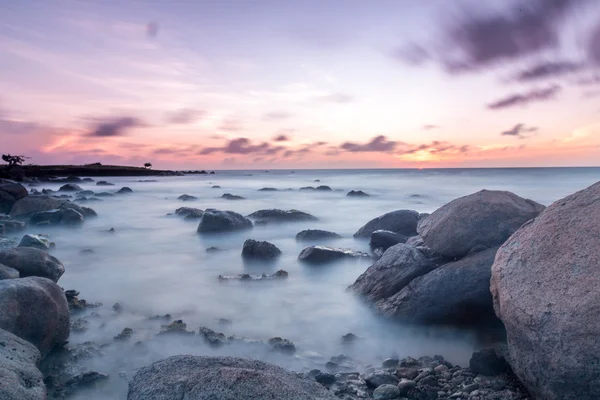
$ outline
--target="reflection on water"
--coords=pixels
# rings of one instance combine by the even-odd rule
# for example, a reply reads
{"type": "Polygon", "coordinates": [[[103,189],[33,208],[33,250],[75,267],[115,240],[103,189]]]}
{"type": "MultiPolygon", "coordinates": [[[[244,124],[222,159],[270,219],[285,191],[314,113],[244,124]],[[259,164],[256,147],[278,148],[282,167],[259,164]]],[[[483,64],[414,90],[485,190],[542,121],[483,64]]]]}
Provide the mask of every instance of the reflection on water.
{"type": "MultiPolygon", "coordinates": [[[[176,354],[225,354],[255,357],[298,370],[314,367],[313,361],[343,353],[360,360],[362,365],[379,362],[386,357],[442,354],[449,361],[465,365],[477,342],[471,333],[452,330],[410,328],[378,317],[346,288],[371,264],[368,260],[351,260],[317,267],[299,264],[296,258],[305,245],[294,240],[296,233],[304,229],[324,229],[339,233],[344,238],[328,241],[329,245],[368,251],[368,241],[353,239],[352,234],[370,219],[388,211],[406,208],[428,213],[454,198],[485,188],[508,190],[546,205],[600,179],[600,169],[525,169],[394,171],[301,171],[245,172],[222,172],[215,175],[157,178],[158,182],[138,182],[139,178],[108,178],[117,185],[112,190],[129,185],[134,194],[106,198],[101,202],[88,203],[100,214],[97,219],[87,221],[82,228],[73,230],[32,228],[31,233],[49,233],[56,244],[53,254],[65,264],[66,272],[58,284],[67,289],[77,289],[86,300],[105,304],[93,311],[100,315],[89,317],[88,331],[71,334],[71,344],[91,340],[106,344],[126,326],[135,329],[133,341],[114,343],[103,349],[104,356],[86,361],[90,368],[110,374],[113,387],[96,398],[125,398],[127,379],[135,369],[161,358],[176,354]],[[317,216],[320,221],[260,226],[251,231],[221,235],[196,235],[197,222],[165,215],[182,206],[233,210],[245,215],[263,208],[299,209],[317,216]],[[178,336],[154,337],[166,321],[148,320],[149,316],[167,314],[187,322],[189,331],[204,326],[232,335],[261,339],[280,336],[295,342],[298,351],[295,357],[277,355],[263,348],[243,345],[213,349],[197,339],[178,336]],[[284,252],[277,262],[244,264],[240,255],[243,241],[248,238],[271,241],[284,252]],[[282,268],[289,273],[289,279],[258,282],[219,282],[218,275],[272,273],[282,268]],[[261,187],[294,188],[322,185],[344,190],[330,192],[258,191],[261,187]],[[350,348],[342,346],[340,337],[350,331],[363,339],[350,348]],[[369,192],[369,198],[349,198],[344,195],[351,189],[369,192]],[[230,201],[219,198],[224,192],[242,196],[248,200],[230,201]],[[198,197],[197,201],[183,203],[176,198],[184,193],[198,197]],[[212,245],[224,250],[209,254],[204,250],[212,245]],[[117,314],[111,306],[118,301],[124,308],[117,314]],[[231,320],[231,324],[219,325],[220,318],[231,320]],[[136,341],[143,341],[146,346],[133,346],[136,341]],[[92,249],[94,253],[81,253],[82,249],[92,249]]],[[[107,191],[103,187],[82,183],[84,189],[107,191]]]]}

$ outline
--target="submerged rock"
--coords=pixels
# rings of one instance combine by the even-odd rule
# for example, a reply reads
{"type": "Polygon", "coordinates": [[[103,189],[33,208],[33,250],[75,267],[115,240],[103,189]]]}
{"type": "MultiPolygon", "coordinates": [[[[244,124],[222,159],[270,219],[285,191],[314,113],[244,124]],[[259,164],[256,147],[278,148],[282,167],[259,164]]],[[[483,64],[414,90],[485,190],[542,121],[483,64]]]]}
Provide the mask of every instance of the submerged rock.
{"type": "Polygon", "coordinates": [[[8,234],[18,232],[26,229],[26,223],[12,218],[6,215],[0,214],[0,233],[8,234]]]}
{"type": "Polygon", "coordinates": [[[274,222],[278,223],[281,222],[315,221],[319,219],[318,218],[310,214],[300,211],[292,209],[293,210],[269,209],[264,209],[251,213],[253,214],[248,215],[249,218],[270,223],[274,222]]]}
{"type": "Polygon", "coordinates": [[[98,192],[100,193],[95,193],[94,196],[99,197],[112,197],[116,195],[114,193],[106,192],[98,192]]]}
{"type": "Polygon", "coordinates": [[[106,181],[99,181],[95,184],[98,186],[114,186],[114,184],[106,181]]]}
{"type": "Polygon", "coordinates": [[[312,241],[333,239],[342,238],[339,234],[332,232],[323,230],[313,229],[307,229],[309,230],[304,230],[298,233],[295,237],[297,241],[312,241]]]}
{"type": "Polygon", "coordinates": [[[273,350],[281,353],[288,354],[293,354],[296,352],[296,348],[293,342],[290,341],[290,340],[279,337],[269,338],[268,343],[273,350]]]}
{"type": "Polygon", "coordinates": [[[298,258],[300,261],[312,264],[322,264],[344,259],[348,259],[369,258],[370,256],[366,253],[348,249],[325,247],[327,246],[311,246],[302,250],[298,258]]]}
{"type": "Polygon", "coordinates": [[[128,400],[179,400],[183,398],[202,400],[276,399],[281,400],[335,400],[335,396],[313,380],[287,371],[279,367],[259,361],[239,358],[224,357],[175,356],[154,363],[138,371],[129,384],[128,400]]]}
{"type": "Polygon", "coordinates": [[[195,208],[185,207],[181,207],[175,210],[175,214],[180,216],[185,217],[186,220],[199,219],[203,216],[204,212],[203,210],[195,208]]]}
{"type": "Polygon", "coordinates": [[[185,201],[190,201],[197,200],[197,197],[185,194],[184,194],[180,196],[179,195],[178,200],[185,201]]]}
{"type": "Polygon", "coordinates": [[[356,191],[354,190],[349,191],[346,196],[349,197],[370,197],[370,195],[366,193],[361,190],[356,191]]]}
{"type": "Polygon", "coordinates": [[[316,186],[315,191],[332,191],[332,188],[328,186],[324,185],[322,185],[317,187],[316,186]]]}
{"type": "Polygon", "coordinates": [[[453,258],[463,257],[471,252],[487,248],[497,247],[526,222],[538,215],[545,207],[531,200],[522,198],[510,192],[482,190],[476,193],[456,199],[443,206],[421,221],[418,228],[419,233],[428,247],[446,257],[453,258]]]}
{"type": "Polygon", "coordinates": [[[233,195],[229,193],[226,193],[221,196],[223,199],[230,200],[244,200],[245,198],[241,196],[235,195],[233,195]]]}
{"type": "Polygon", "coordinates": [[[35,276],[48,278],[55,282],[57,282],[64,272],[64,265],[57,259],[46,252],[36,248],[30,247],[18,247],[16,248],[0,251],[0,263],[1,263],[20,272],[20,277],[26,277],[35,276]]]}
{"type": "Polygon", "coordinates": [[[212,209],[206,209],[200,220],[197,230],[198,233],[208,233],[227,232],[251,229],[253,226],[251,221],[247,218],[239,214],[232,211],[224,211],[212,209]]]}
{"type": "Polygon", "coordinates": [[[247,274],[242,274],[231,276],[218,275],[218,279],[222,281],[232,280],[249,281],[260,281],[280,279],[284,279],[288,277],[288,272],[283,270],[279,270],[272,274],[268,274],[264,273],[258,276],[247,274]]]}
{"type": "Polygon", "coordinates": [[[41,357],[39,350],[32,344],[5,330],[0,329],[0,399],[5,400],[46,400],[46,388],[43,381],[43,376],[37,367],[40,361],[41,357]]]}
{"type": "Polygon", "coordinates": [[[133,190],[131,188],[127,187],[123,187],[116,192],[118,194],[126,194],[133,193],[133,190]]]}
{"type": "Polygon", "coordinates": [[[271,243],[264,241],[258,241],[251,239],[249,239],[244,242],[242,252],[242,257],[249,259],[270,260],[278,257],[282,254],[281,250],[271,243]]]}
{"type": "Polygon", "coordinates": [[[354,235],[354,237],[370,237],[373,232],[377,230],[386,230],[401,234],[407,237],[417,235],[417,226],[420,218],[418,212],[411,210],[397,210],[382,215],[370,221],[358,230],[354,235]]]}
{"type": "Polygon", "coordinates": [[[203,337],[204,341],[212,347],[220,347],[228,343],[228,339],[224,334],[205,327],[199,327],[199,336],[203,337]]]}
{"type": "Polygon", "coordinates": [[[278,189],[270,187],[264,187],[266,188],[262,188],[257,191],[264,191],[262,192],[269,191],[278,191],[278,189]]]}
{"type": "Polygon", "coordinates": [[[158,335],[175,334],[194,335],[194,332],[190,331],[187,331],[187,325],[181,320],[175,320],[169,324],[161,326],[161,330],[158,335]]]}
{"type": "Polygon", "coordinates": [[[59,188],[59,191],[70,191],[68,192],[77,191],[82,191],[83,189],[79,186],[75,184],[71,183],[69,183],[64,185],[59,188]]]}
{"type": "Polygon", "coordinates": [[[55,247],[55,244],[47,238],[40,235],[25,234],[18,245],[18,247],[31,247],[36,248],[40,250],[44,250],[45,251],[55,247]]]}
{"type": "Polygon", "coordinates": [[[114,340],[122,341],[123,340],[127,340],[131,338],[134,332],[133,329],[126,327],[118,335],[114,337],[114,340]]]}

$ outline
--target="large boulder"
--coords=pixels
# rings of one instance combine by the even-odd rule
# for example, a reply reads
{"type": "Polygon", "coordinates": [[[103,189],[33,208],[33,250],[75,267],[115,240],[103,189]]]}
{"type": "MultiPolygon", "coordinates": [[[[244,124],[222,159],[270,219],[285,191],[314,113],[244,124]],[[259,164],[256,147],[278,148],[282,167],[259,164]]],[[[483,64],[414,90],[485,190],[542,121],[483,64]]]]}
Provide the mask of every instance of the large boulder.
{"type": "Polygon", "coordinates": [[[50,196],[45,195],[43,196],[27,196],[15,202],[10,212],[10,217],[25,217],[34,213],[57,209],[67,202],[67,200],[54,198],[50,196]]]}
{"type": "Polygon", "coordinates": [[[16,200],[8,193],[0,190],[0,213],[9,213],[16,200]]]}
{"type": "Polygon", "coordinates": [[[76,184],[72,183],[67,183],[59,188],[59,191],[64,191],[69,192],[80,191],[84,190],[81,187],[76,184]]]}
{"type": "Polygon", "coordinates": [[[281,250],[271,243],[264,241],[258,241],[251,239],[249,239],[244,242],[242,252],[242,256],[248,259],[269,260],[274,259],[278,257],[282,254],[281,250]]]}
{"type": "Polygon", "coordinates": [[[0,183],[0,213],[9,213],[12,207],[16,201],[28,196],[28,192],[26,188],[21,185],[17,183],[10,183],[0,183]]]}
{"type": "Polygon", "coordinates": [[[311,241],[324,240],[337,239],[342,237],[338,234],[333,232],[323,230],[313,229],[308,229],[300,232],[295,237],[297,241],[311,241]]]}
{"type": "Polygon", "coordinates": [[[314,221],[318,219],[318,218],[310,214],[301,211],[295,210],[267,209],[259,210],[247,216],[255,220],[263,222],[289,222],[310,221],[314,221]]]}
{"type": "Polygon", "coordinates": [[[448,263],[426,274],[414,279],[400,291],[389,298],[378,301],[375,306],[384,315],[401,319],[408,322],[427,324],[466,325],[472,326],[479,325],[486,325],[497,320],[494,313],[489,286],[491,271],[496,249],[490,249],[467,256],[459,261],[448,263]]]}
{"type": "Polygon", "coordinates": [[[5,400],[46,400],[46,388],[43,381],[43,376],[37,367],[40,361],[41,357],[39,350],[32,344],[24,340],[5,330],[0,329],[0,399],[5,400]]]}
{"type": "Polygon", "coordinates": [[[323,264],[344,259],[352,259],[369,258],[370,256],[366,253],[349,249],[339,248],[334,248],[323,246],[311,246],[302,250],[298,257],[300,261],[311,264],[323,264]]]}
{"type": "Polygon", "coordinates": [[[26,227],[26,223],[12,218],[4,214],[0,214],[0,232],[4,231],[4,233],[12,233],[24,230],[26,227]]]}
{"type": "Polygon", "coordinates": [[[46,251],[54,247],[54,243],[52,242],[46,237],[40,235],[26,234],[22,238],[17,247],[31,247],[46,251]]]}
{"type": "Polygon", "coordinates": [[[428,247],[449,258],[461,258],[473,251],[500,246],[507,239],[522,225],[539,214],[546,207],[531,200],[522,198],[510,192],[483,190],[476,193],[456,199],[438,209],[419,224],[418,232],[428,247]]]}
{"type": "Polygon", "coordinates": [[[247,218],[239,214],[232,211],[224,211],[212,209],[207,209],[205,211],[200,219],[197,231],[199,233],[207,233],[226,232],[250,229],[253,227],[252,222],[247,218]]]}
{"type": "Polygon", "coordinates": [[[130,382],[127,400],[178,400],[182,399],[205,400],[262,400],[266,399],[289,400],[333,400],[337,398],[314,380],[285,370],[279,367],[256,360],[228,357],[206,357],[181,355],[161,360],[139,370],[130,382]]]}
{"type": "Polygon", "coordinates": [[[598,355],[600,351],[600,290],[600,182],[554,203],[533,220],[523,226],[506,241],[498,251],[492,268],[491,289],[496,313],[506,327],[510,363],[514,371],[535,398],[549,400],[588,400],[600,398],[600,376],[598,368],[598,355]]]}
{"type": "Polygon", "coordinates": [[[57,224],[72,226],[81,225],[84,221],[84,216],[77,210],[69,208],[60,208],[53,210],[38,212],[31,214],[28,221],[29,225],[59,225],[57,224]]]}
{"type": "Polygon", "coordinates": [[[57,282],[64,272],[64,266],[60,261],[46,252],[32,247],[17,247],[10,249],[0,251],[0,263],[19,271],[21,277],[26,277],[35,276],[48,278],[55,282],[57,282]]]}
{"type": "Polygon", "coordinates": [[[357,278],[350,288],[370,301],[375,302],[393,296],[405,287],[414,279],[431,271],[439,265],[439,260],[430,257],[420,248],[400,243],[391,247],[384,253],[382,257],[357,278]]]}
{"type": "Polygon", "coordinates": [[[384,251],[393,246],[399,243],[406,243],[408,237],[395,232],[384,230],[376,230],[371,234],[370,243],[369,242],[371,249],[381,249],[384,251]]]}
{"type": "Polygon", "coordinates": [[[420,218],[419,213],[413,210],[397,210],[382,215],[370,221],[358,230],[354,235],[354,237],[361,238],[359,237],[369,238],[374,231],[379,230],[386,230],[401,234],[407,237],[417,235],[417,226],[420,218]]]}
{"type": "Polygon", "coordinates": [[[69,336],[69,310],[66,298],[62,289],[55,283],[48,279],[39,277],[27,277],[25,278],[0,280],[0,328],[8,331],[36,346],[43,356],[56,347],[65,344],[69,336]]]}
{"type": "Polygon", "coordinates": [[[5,265],[1,264],[0,265],[0,280],[9,279],[14,279],[19,278],[19,272],[16,270],[5,265]]]}

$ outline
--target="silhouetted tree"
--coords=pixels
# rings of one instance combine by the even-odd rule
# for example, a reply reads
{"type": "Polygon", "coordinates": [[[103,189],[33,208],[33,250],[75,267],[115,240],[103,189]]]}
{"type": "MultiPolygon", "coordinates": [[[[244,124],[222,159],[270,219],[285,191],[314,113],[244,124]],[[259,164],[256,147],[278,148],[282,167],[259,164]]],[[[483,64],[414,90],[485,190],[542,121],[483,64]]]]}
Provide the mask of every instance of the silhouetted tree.
{"type": "Polygon", "coordinates": [[[144,167],[149,169],[152,168],[152,164],[148,162],[144,164],[144,167]]]}
{"type": "Polygon", "coordinates": [[[3,153],[2,158],[2,160],[8,163],[9,165],[10,166],[19,165],[23,163],[27,157],[26,157],[22,155],[12,156],[9,154],[4,155],[3,153]]]}

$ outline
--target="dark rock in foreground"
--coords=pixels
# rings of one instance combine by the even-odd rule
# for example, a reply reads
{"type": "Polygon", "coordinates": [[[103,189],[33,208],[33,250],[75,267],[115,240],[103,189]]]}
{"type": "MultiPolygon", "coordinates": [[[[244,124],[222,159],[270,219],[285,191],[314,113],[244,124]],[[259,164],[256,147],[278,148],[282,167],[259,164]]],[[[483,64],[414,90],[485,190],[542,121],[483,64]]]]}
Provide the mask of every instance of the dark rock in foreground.
{"type": "Polygon", "coordinates": [[[469,362],[469,369],[474,373],[489,376],[493,376],[507,372],[511,369],[503,355],[493,348],[485,348],[473,353],[469,362]]]}
{"type": "Polygon", "coordinates": [[[279,248],[271,243],[264,241],[258,241],[251,239],[249,239],[244,242],[242,252],[242,256],[247,259],[270,260],[274,259],[278,257],[282,254],[279,248]]]}
{"type": "Polygon", "coordinates": [[[253,226],[251,221],[247,218],[239,214],[232,211],[224,211],[212,209],[206,209],[200,220],[197,230],[198,233],[208,233],[227,232],[251,229],[253,226]]]}
{"type": "Polygon", "coordinates": [[[29,195],[27,189],[21,185],[16,183],[0,183],[0,213],[9,213],[13,206],[15,202],[29,195]]]}
{"type": "Polygon", "coordinates": [[[35,276],[47,278],[57,282],[64,272],[64,266],[60,261],[46,252],[32,247],[19,247],[5,250],[0,252],[0,263],[19,271],[21,278],[35,276]]]}
{"type": "Polygon", "coordinates": [[[45,237],[38,235],[25,234],[21,240],[18,245],[18,247],[31,247],[36,248],[40,250],[46,251],[56,246],[55,244],[45,237]]]}
{"type": "Polygon", "coordinates": [[[256,220],[268,223],[273,222],[279,223],[280,222],[289,222],[310,221],[314,221],[319,219],[314,216],[304,212],[296,210],[267,209],[266,209],[262,210],[259,210],[247,216],[256,220]]]}
{"type": "Polygon", "coordinates": [[[37,367],[41,358],[40,352],[35,346],[7,331],[0,329],[0,399],[5,400],[46,400],[46,388],[43,381],[43,376],[37,367]]]}
{"type": "Polygon", "coordinates": [[[421,221],[418,228],[419,233],[428,247],[448,258],[460,258],[473,251],[500,246],[505,241],[526,222],[538,215],[545,207],[531,200],[522,198],[510,192],[482,190],[476,193],[456,199],[443,206],[421,221]]]}
{"type": "Polygon", "coordinates": [[[409,239],[405,236],[391,231],[383,230],[379,230],[372,232],[369,245],[373,249],[380,249],[384,251],[393,246],[399,243],[405,243],[409,239]]]}
{"type": "Polygon", "coordinates": [[[380,216],[370,221],[358,230],[354,235],[354,237],[370,237],[373,232],[377,230],[386,230],[401,234],[407,237],[409,237],[417,235],[417,226],[420,218],[418,212],[411,210],[396,210],[380,216]]]}
{"type": "Polygon", "coordinates": [[[366,253],[348,249],[334,248],[323,246],[311,246],[306,248],[299,254],[298,258],[300,261],[312,264],[322,264],[343,259],[348,259],[369,258],[370,256],[366,253]]]}
{"type": "Polygon", "coordinates": [[[5,265],[1,264],[0,265],[0,280],[9,279],[14,279],[19,278],[19,272],[16,270],[5,265]]]}
{"type": "Polygon", "coordinates": [[[555,202],[533,220],[525,224],[504,243],[498,251],[492,269],[491,289],[496,313],[503,322],[507,333],[509,355],[508,359],[513,370],[535,398],[549,400],[588,400],[600,398],[600,377],[598,366],[600,317],[600,182],[555,202]]]}
{"type": "Polygon", "coordinates": [[[185,201],[190,201],[197,200],[197,197],[185,194],[184,194],[180,196],[179,195],[178,200],[185,201]]]}
{"type": "Polygon", "coordinates": [[[328,231],[315,229],[307,229],[309,230],[304,230],[298,233],[295,237],[297,241],[315,241],[320,240],[335,239],[342,237],[336,233],[328,231]]]}
{"type": "Polygon", "coordinates": [[[29,277],[17,279],[0,280],[0,329],[6,330],[35,345],[43,356],[56,347],[65,344],[69,336],[69,309],[65,295],[62,289],[49,279],[37,277],[29,277]]]}
{"type": "Polygon", "coordinates": [[[348,192],[346,196],[349,197],[370,197],[370,195],[360,190],[357,191],[351,190],[352,191],[348,192]]]}
{"type": "Polygon", "coordinates": [[[179,400],[186,398],[197,400],[263,400],[267,399],[288,400],[333,400],[337,398],[316,382],[267,363],[246,359],[227,357],[174,356],[154,363],[138,371],[129,384],[128,400],[179,400]]]}
{"type": "Polygon", "coordinates": [[[226,193],[222,195],[221,198],[228,200],[244,200],[245,198],[241,196],[235,195],[233,195],[229,193],[226,193]]]}
{"type": "Polygon", "coordinates": [[[10,217],[6,215],[0,214],[0,232],[4,231],[4,234],[18,232],[24,230],[26,226],[25,222],[19,221],[10,217]]]}

